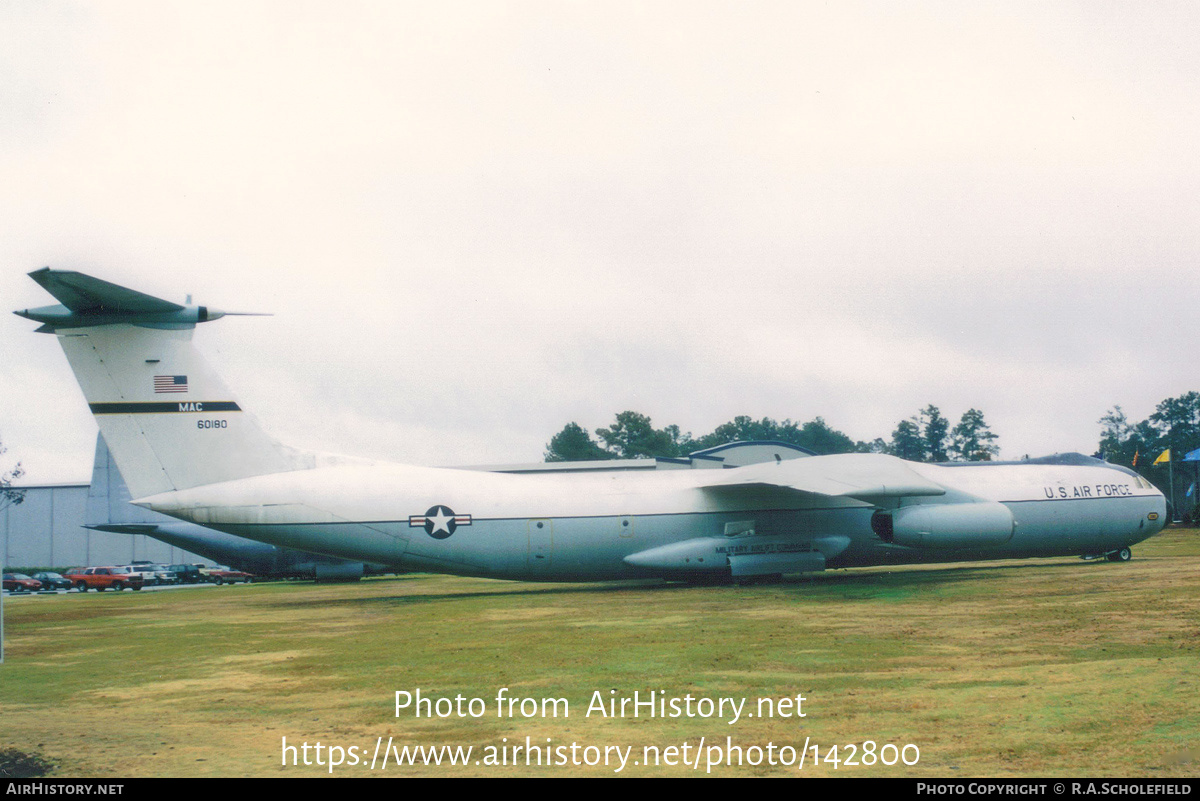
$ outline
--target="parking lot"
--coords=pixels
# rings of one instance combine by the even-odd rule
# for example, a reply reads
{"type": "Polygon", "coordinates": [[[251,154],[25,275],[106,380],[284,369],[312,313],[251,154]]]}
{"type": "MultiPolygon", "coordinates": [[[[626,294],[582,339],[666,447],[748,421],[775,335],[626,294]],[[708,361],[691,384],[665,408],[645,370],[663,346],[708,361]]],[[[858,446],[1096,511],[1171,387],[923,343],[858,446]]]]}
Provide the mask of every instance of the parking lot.
{"type": "MultiPolygon", "coordinates": [[[[6,590],[0,592],[5,599],[42,598],[64,595],[73,595],[80,594],[79,590],[72,589],[70,590],[47,590],[14,592],[6,590]]],[[[192,584],[146,586],[135,592],[155,592],[214,588],[219,585],[205,582],[192,584]]],[[[111,594],[117,591],[109,590],[103,594],[111,594]]],[[[136,591],[128,589],[121,592],[134,592],[136,591]]]]}

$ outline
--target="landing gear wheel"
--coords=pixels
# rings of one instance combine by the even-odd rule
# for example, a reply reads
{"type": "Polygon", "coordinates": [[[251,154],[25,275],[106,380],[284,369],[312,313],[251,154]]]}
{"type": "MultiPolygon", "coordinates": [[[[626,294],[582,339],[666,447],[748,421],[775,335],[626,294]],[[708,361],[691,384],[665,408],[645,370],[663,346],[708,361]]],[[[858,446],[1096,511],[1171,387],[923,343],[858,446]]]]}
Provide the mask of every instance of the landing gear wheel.
{"type": "Polygon", "coordinates": [[[1130,561],[1132,554],[1131,548],[1125,547],[1109,554],[1107,557],[1109,561],[1118,562],[1125,562],[1130,561]]]}

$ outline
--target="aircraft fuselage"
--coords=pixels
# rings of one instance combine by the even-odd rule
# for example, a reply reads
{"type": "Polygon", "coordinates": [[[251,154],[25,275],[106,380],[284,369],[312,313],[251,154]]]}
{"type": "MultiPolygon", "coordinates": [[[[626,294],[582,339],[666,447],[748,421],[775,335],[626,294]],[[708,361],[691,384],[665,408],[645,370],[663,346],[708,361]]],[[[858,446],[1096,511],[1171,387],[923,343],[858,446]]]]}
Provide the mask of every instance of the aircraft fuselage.
{"type": "Polygon", "coordinates": [[[452,574],[528,580],[603,580],[720,571],[727,555],[821,551],[825,568],[1107,553],[1140,542],[1161,529],[1167,512],[1162,494],[1126,472],[1104,466],[994,465],[983,463],[950,467],[905,463],[922,476],[948,488],[944,497],[900,500],[890,512],[919,506],[972,511],[986,503],[999,504],[1012,514],[1011,534],[976,541],[970,533],[946,547],[934,542],[926,547],[885,542],[871,523],[880,506],[847,498],[799,495],[771,486],[729,495],[705,487],[705,471],[547,475],[512,475],[388,464],[331,467],[253,477],[143,498],[149,508],[240,536],[332,555],[452,574]],[[676,543],[693,543],[676,561],[657,561],[652,568],[625,560],[676,543]]]}

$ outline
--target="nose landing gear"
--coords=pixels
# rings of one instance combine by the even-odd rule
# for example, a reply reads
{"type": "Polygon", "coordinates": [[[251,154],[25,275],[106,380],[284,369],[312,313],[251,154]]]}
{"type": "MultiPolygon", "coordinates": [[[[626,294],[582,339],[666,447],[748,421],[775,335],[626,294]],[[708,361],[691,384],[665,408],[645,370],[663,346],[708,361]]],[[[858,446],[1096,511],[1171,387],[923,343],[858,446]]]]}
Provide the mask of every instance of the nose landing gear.
{"type": "Polygon", "coordinates": [[[1105,559],[1112,562],[1128,562],[1132,557],[1132,552],[1131,548],[1127,546],[1111,552],[1095,554],[1086,554],[1079,557],[1086,561],[1093,561],[1101,559],[1105,559]]]}

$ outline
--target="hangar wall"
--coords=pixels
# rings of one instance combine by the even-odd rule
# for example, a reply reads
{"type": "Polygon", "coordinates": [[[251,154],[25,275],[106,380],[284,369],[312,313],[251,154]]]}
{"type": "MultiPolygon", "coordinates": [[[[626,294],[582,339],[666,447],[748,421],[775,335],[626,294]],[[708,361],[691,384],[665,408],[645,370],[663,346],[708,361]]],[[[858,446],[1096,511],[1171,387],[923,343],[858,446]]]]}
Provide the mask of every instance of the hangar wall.
{"type": "Polygon", "coordinates": [[[0,510],[0,560],[6,570],[12,567],[61,567],[128,564],[138,559],[166,563],[192,563],[213,564],[210,560],[142,535],[127,535],[83,529],[89,490],[88,484],[60,485],[17,487],[26,491],[23,502],[0,510]]]}

